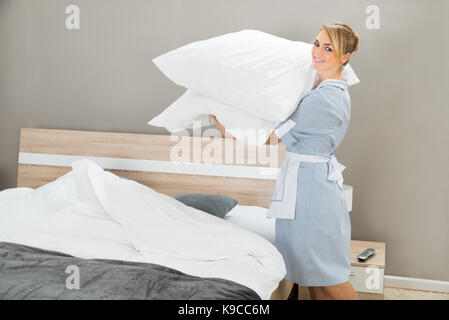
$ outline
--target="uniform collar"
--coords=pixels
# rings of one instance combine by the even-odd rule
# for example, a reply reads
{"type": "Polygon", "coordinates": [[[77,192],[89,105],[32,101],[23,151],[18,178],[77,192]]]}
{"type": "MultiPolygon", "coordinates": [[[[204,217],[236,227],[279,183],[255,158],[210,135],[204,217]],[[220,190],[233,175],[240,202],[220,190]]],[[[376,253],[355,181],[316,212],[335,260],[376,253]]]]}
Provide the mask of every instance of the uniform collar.
{"type": "Polygon", "coordinates": [[[316,89],[317,89],[323,86],[327,85],[331,85],[339,87],[343,89],[347,89],[349,86],[349,85],[346,81],[334,79],[327,79],[325,80],[324,80],[318,85],[316,89]]]}

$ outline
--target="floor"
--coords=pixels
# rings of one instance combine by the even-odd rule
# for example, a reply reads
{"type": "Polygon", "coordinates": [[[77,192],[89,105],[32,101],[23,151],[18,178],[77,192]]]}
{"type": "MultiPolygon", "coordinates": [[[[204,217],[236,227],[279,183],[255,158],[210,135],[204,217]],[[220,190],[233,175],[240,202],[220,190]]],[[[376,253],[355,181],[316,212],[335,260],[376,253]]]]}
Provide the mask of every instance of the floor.
{"type": "Polygon", "coordinates": [[[387,300],[449,300],[449,293],[444,293],[424,291],[417,290],[403,289],[398,288],[384,287],[384,299],[387,300]]]}
{"type": "MultiPolygon", "coordinates": [[[[449,300],[449,293],[432,292],[426,291],[407,289],[396,288],[388,287],[384,287],[384,300],[449,300]]],[[[301,288],[299,295],[301,300],[310,300],[310,295],[309,297],[308,291],[301,288]]],[[[298,299],[297,286],[295,285],[288,299],[290,300],[294,300],[298,299]]]]}

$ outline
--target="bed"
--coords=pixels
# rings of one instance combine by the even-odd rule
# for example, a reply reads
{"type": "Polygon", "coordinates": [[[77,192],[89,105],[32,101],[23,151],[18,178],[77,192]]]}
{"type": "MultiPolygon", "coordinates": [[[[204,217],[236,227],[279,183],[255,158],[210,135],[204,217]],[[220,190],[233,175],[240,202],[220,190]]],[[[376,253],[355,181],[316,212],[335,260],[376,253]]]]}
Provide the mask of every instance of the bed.
{"type": "MultiPolygon", "coordinates": [[[[82,160],[92,161],[105,170],[103,174],[109,172],[114,174],[119,187],[124,183],[133,183],[150,187],[156,193],[148,194],[161,208],[154,206],[153,210],[167,209],[165,202],[175,194],[184,192],[228,195],[238,200],[240,205],[268,206],[275,180],[260,169],[270,165],[240,164],[215,164],[192,158],[180,164],[170,161],[170,153],[179,143],[206,148],[212,142],[225,142],[230,139],[217,138],[81,131],[23,128],[21,132],[18,165],[18,187],[1,192],[0,251],[1,258],[0,297],[4,299],[269,299],[285,273],[282,259],[268,240],[216,217],[191,211],[186,215],[186,208],[169,203],[189,229],[177,229],[179,222],[170,215],[171,223],[164,225],[158,220],[151,221],[152,225],[145,225],[138,216],[135,221],[123,221],[116,217],[106,216],[89,203],[91,194],[84,194],[84,203],[78,203],[73,191],[76,175],[72,163],[82,160]],[[161,225],[174,235],[170,238],[161,232],[156,236],[165,238],[166,243],[155,243],[151,236],[161,230],[161,225]],[[77,274],[73,270],[78,270],[81,285],[78,291],[74,281],[72,288],[66,282],[77,274]],[[209,240],[205,247],[195,233],[195,226],[209,240]],[[148,231],[137,230],[139,221],[148,231]],[[244,240],[245,245],[237,246],[236,240],[244,240]],[[210,234],[203,229],[208,221],[210,234]],[[195,215],[204,220],[192,220],[191,215],[195,215]],[[185,239],[178,239],[184,231],[185,239]]],[[[243,146],[245,162],[252,162],[251,154],[246,146],[238,145],[234,150],[243,146]]],[[[109,205],[116,207],[115,199],[110,199],[109,205]]],[[[128,213],[121,218],[129,219],[128,213]]],[[[135,192],[149,192],[141,189],[135,192]]]]}
{"type": "Polygon", "coordinates": [[[0,299],[232,299],[265,300],[278,296],[279,284],[285,275],[285,264],[274,246],[274,220],[264,217],[270,202],[275,180],[285,152],[284,145],[258,147],[247,146],[228,138],[179,136],[24,128],[21,132],[18,165],[18,187],[0,192],[0,254],[1,258],[0,299]],[[238,200],[238,204],[223,220],[175,201],[173,195],[185,192],[227,195],[238,200]],[[180,146],[186,150],[201,150],[200,155],[193,153],[179,161],[180,146]]]}

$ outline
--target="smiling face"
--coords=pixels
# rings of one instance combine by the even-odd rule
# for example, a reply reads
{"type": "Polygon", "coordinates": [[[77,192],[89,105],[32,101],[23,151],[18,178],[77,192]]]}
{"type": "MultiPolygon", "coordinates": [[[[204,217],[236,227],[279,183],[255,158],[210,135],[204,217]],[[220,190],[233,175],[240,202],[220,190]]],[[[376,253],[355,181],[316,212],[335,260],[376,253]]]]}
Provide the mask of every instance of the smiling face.
{"type": "Polygon", "coordinates": [[[312,51],[311,50],[313,64],[313,68],[323,71],[327,71],[340,70],[341,65],[349,58],[349,54],[342,56],[340,60],[335,53],[335,48],[332,46],[330,38],[325,30],[321,30],[316,37],[313,42],[312,51]]]}

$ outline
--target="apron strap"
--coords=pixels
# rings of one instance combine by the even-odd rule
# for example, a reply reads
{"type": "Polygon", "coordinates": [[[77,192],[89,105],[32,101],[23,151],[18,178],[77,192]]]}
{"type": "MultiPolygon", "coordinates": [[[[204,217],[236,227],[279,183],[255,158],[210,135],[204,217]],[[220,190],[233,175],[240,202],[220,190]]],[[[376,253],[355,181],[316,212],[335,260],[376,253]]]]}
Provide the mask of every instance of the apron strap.
{"type": "Polygon", "coordinates": [[[328,180],[335,181],[336,181],[340,188],[343,189],[343,177],[342,173],[343,171],[346,167],[340,163],[339,163],[337,159],[333,154],[328,161],[329,167],[328,176],[328,180]]]}

